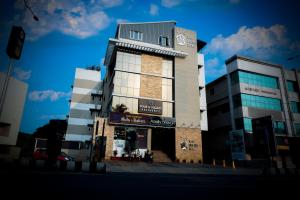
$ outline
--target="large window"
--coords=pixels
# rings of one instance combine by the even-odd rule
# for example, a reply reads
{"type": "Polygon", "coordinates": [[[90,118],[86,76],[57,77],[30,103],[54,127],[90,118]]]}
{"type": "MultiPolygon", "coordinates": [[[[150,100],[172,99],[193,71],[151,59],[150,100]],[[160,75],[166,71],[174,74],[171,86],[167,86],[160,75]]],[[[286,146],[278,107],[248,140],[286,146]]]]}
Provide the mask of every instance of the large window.
{"type": "Polygon", "coordinates": [[[291,111],[294,113],[300,113],[300,103],[298,102],[291,101],[290,103],[291,111]]]}
{"type": "Polygon", "coordinates": [[[172,101],[172,79],[168,79],[162,78],[162,99],[165,100],[172,101]]]}
{"type": "Polygon", "coordinates": [[[242,71],[238,71],[231,74],[231,80],[233,85],[239,83],[245,83],[250,85],[254,85],[256,86],[269,88],[278,89],[278,82],[277,78],[267,76],[263,75],[256,74],[242,71]]]}
{"type": "Polygon", "coordinates": [[[294,126],[295,130],[295,134],[296,136],[300,136],[300,123],[295,123],[294,126]]]}
{"type": "Polygon", "coordinates": [[[293,92],[297,92],[298,91],[297,86],[297,82],[293,81],[287,81],[287,87],[288,91],[293,92]]]}
{"type": "Polygon", "coordinates": [[[240,94],[242,95],[237,95],[233,97],[234,108],[235,107],[243,106],[248,107],[252,107],[269,110],[273,110],[280,111],[282,110],[281,102],[282,101],[278,99],[265,97],[252,95],[246,94],[240,94]]]}
{"type": "Polygon", "coordinates": [[[130,96],[139,97],[140,91],[140,75],[138,74],[129,73],[125,72],[115,71],[114,84],[114,93],[117,94],[126,96],[130,96]]]}
{"type": "Polygon", "coordinates": [[[136,40],[138,40],[142,41],[143,39],[143,33],[138,31],[131,30],[130,33],[130,38],[136,40]]]}
{"type": "Polygon", "coordinates": [[[236,125],[236,129],[243,129],[247,132],[252,132],[252,119],[250,118],[239,118],[235,120],[236,125]]]}
{"type": "Polygon", "coordinates": [[[163,46],[169,46],[169,38],[167,37],[160,36],[159,40],[159,44],[163,46]]]}
{"type": "Polygon", "coordinates": [[[139,155],[143,155],[143,153],[147,148],[147,129],[132,127],[115,127],[114,137],[113,146],[113,156],[119,157],[128,156],[131,154],[139,155]]]}
{"type": "Polygon", "coordinates": [[[285,123],[280,121],[275,121],[274,124],[274,132],[277,134],[284,135],[286,134],[286,130],[285,123]]]}
{"type": "Polygon", "coordinates": [[[118,51],[117,53],[116,64],[116,69],[118,69],[131,72],[140,73],[141,71],[141,55],[127,53],[118,51]]]}
{"type": "Polygon", "coordinates": [[[112,107],[114,107],[115,108],[117,104],[122,104],[127,105],[125,106],[129,109],[125,110],[130,113],[137,114],[138,112],[138,99],[134,98],[121,97],[117,96],[113,96],[112,103],[112,107]]]}
{"type": "Polygon", "coordinates": [[[166,117],[173,117],[173,103],[165,102],[163,102],[163,116],[166,117]]]}
{"type": "MultiPolygon", "coordinates": [[[[243,129],[247,132],[253,132],[252,125],[252,119],[250,118],[246,118],[247,117],[243,118],[239,118],[235,120],[236,125],[236,129],[243,129]]],[[[284,135],[286,134],[286,130],[285,123],[281,121],[274,121],[273,125],[275,134],[284,135]]]]}
{"type": "Polygon", "coordinates": [[[173,77],[173,73],[172,60],[165,60],[165,58],[162,62],[162,75],[165,77],[173,77]]]}

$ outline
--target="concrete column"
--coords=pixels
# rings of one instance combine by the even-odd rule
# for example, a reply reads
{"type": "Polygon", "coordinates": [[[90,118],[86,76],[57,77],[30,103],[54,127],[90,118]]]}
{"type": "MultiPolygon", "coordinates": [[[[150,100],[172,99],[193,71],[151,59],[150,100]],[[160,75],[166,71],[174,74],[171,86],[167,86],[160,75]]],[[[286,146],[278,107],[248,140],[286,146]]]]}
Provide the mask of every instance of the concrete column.
{"type": "Polygon", "coordinates": [[[152,137],[152,129],[150,128],[148,128],[147,137],[147,148],[150,152],[151,151],[151,147],[152,137]]]}

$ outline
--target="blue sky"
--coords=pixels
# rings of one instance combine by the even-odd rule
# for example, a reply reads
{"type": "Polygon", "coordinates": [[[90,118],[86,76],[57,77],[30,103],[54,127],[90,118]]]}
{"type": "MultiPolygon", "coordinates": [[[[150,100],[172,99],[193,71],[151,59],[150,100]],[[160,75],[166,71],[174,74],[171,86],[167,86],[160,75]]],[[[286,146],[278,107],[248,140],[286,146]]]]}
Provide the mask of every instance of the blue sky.
{"type": "MultiPolygon", "coordinates": [[[[23,0],[0,2],[0,71],[6,71],[8,60],[5,50],[10,29],[12,24],[24,26],[26,34],[26,40],[20,61],[14,61],[14,76],[28,84],[28,91],[21,126],[21,131],[31,133],[40,126],[47,123],[49,119],[58,118],[64,119],[69,111],[68,101],[76,67],[85,67],[89,65],[102,65],[102,61],[105,54],[108,38],[114,36],[117,22],[136,22],[177,20],[177,26],[195,30],[199,39],[206,41],[207,45],[204,50],[206,66],[206,83],[210,82],[225,73],[224,61],[235,54],[239,54],[265,60],[284,65],[290,68],[300,66],[300,57],[291,61],[287,61],[288,57],[300,55],[300,22],[298,14],[300,8],[300,4],[292,0],[198,0],[158,0],[154,1],[130,0],[92,0],[86,1],[68,0],[28,0],[33,10],[39,18],[38,22],[34,21],[29,11],[24,8],[23,0]]],[[[103,67],[102,77],[106,71],[103,67]]]]}

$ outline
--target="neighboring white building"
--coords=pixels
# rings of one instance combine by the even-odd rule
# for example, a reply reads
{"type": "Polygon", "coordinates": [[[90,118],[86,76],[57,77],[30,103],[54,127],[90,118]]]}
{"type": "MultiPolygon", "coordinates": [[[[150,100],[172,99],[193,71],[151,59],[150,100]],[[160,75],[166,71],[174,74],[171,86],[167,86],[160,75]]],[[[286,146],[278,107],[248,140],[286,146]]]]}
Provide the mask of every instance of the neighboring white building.
{"type": "Polygon", "coordinates": [[[204,54],[198,53],[198,74],[199,85],[200,103],[200,127],[202,131],[206,131],[208,130],[207,113],[207,106],[206,97],[205,78],[205,71],[204,58],[204,54]]]}
{"type": "MultiPolygon", "coordinates": [[[[70,111],[68,121],[68,125],[65,140],[70,142],[66,142],[66,147],[63,147],[64,151],[72,156],[77,157],[78,151],[71,151],[70,149],[76,150],[84,148],[81,146],[85,142],[90,142],[92,138],[94,119],[95,117],[100,116],[101,106],[102,85],[100,68],[96,67],[90,67],[86,69],[76,68],[74,83],[72,87],[72,97],[70,103],[70,111]]],[[[85,151],[83,157],[89,156],[86,155],[88,151],[85,151]]]]}
{"type": "MultiPolygon", "coordinates": [[[[17,140],[18,135],[24,107],[28,86],[27,84],[12,77],[10,77],[6,94],[4,101],[2,113],[0,113],[0,147],[5,149],[5,154],[0,153],[0,158],[6,157],[13,158],[17,158],[19,154],[19,150],[15,147],[17,140]]],[[[1,93],[4,86],[5,78],[5,74],[0,72],[0,83],[1,93]]]]}

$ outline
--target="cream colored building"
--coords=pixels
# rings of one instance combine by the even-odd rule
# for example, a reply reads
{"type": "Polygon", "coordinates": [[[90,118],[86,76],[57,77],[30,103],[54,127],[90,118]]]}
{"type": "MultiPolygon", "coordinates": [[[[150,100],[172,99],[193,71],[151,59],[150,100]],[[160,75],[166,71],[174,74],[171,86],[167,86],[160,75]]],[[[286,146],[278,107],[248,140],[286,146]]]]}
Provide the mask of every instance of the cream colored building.
{"type": "Polygon", "coordinates": [[[174,21],[164,22],[134,23],[124,23],[118,24],[115,38],[109,38],[105,60],[107,71],[106,76],[103,81],[102,117],[106,118],[104,131],[102,133],[103,119],[97,119],[94,126],[95,130],[95,137],[103,135],[105,139],[104,151],[106,160],[112,157],[125,157],[132,152],[143,156],[146,150],[154,152],[154,161],[166,161],[189,162],[195,163],[202,162],[202,146],[201,131],[207,130],[207,121],[204,72],[204,55],[199,53],[206,43],[197,39],[197,34],[193,31],[177,27],[174,21]],[[114,110],[121,104],[126,105],[128,113],[121,113],[114,110]]]}
{"type": "MultiPolygon", "coordinates": [[[[6,94],[4,100],[2,112],[0,114],[0,147],[4,153],[0,153],[0,158],[18,158],[19,154],[19,149],[15,147],[19,131],[25,102],[27,91],[28,86],[27,84],[12,77],[10,77],[9,80],[6,94]]],[[[6,75],[4,73],[0,73],[0,83],[1,93],[4,86],[5,78],[6,75]]]]}

